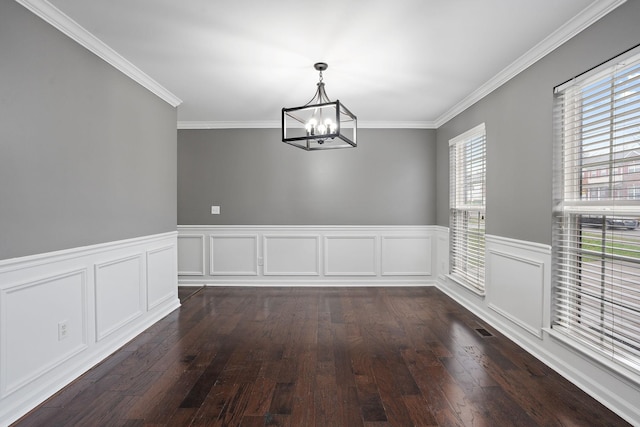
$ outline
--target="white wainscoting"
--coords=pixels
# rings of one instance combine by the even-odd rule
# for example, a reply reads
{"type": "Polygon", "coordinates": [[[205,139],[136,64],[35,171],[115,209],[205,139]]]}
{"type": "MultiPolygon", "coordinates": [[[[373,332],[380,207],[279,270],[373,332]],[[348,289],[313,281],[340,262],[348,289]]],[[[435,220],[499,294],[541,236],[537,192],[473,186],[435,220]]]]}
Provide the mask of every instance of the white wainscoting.
{"type": "Polygon", "coordinates": [[[176,248],[175,242],[171,242],[173,244],[146,251],[147,260],[146,265],[147,279],[146,283],[147,289],[147,303],[146,310],[150,311],[163,304],[175,300],[176,296],[177,277],[176,248]]]}
{"type": "Polygon", "coordinates": [[[382,276],[431,276],[431,252],[432,254],[431,236],[409,236],[395,235],[393,236],[382,236],[382,243],[381,248],[382,252],[381,269],[382,276]]]}
{"type": "Polygon", "coordinates": [[[263,274],[266,276],[319,276],[320,256],[320,235],[263,235],[264,261],[264,267],[263,274]]]}
{"type": "Polygon", "coordinates": [[[143,300],[144,294],[142,260],[142,253],[118,259],[95,265],[95,278],[96,338],[98,342],[112,333],[125,326],[143,313],[143,300]]]}
{"type": "Polygon", "coordinates": [[[0,425],[7,425],[14,421],[179,306],[177,294],[177,232],[156,235],[0,261],[0,425]]]}
{"type": "Polygon", "coordinates": [[[180,275],[205,276],[205,234],[180,234],[178,237],[178,264],[180,267],[180,275]]]}
{"type": "Polygon", "coordinates": [[[351,236],[327,235],[324,239],[324,276],[376,276],[378,273],[378,238],[374,235],[351,236]]]}
{"type": "Polygon", "coordinates": [[[525,244],[518,241],[492,236],[486,236],[486,298],[487,306],[537,338],[542,339],[542,329],[544,325],[544,316],[545,294],[550,288],[550,280],[551,248],[545,245],[525,244]]]}
{"type": "Polygon", "coordinates": [[[486,235],[486,250],[485,254],[486,270],[485,282],[486,292],[482,297],[442,275],[441,266],[448,259],[447,228],[437,227],[437,257],[439,265],[437,287],[482,319],[481,323],[501,332],[519,345],[634,425],[640,425],[640,396],[636,373],[625,377],[619,374],[619,370],[609,362],[588,356],[586,352],[570,346],[550,334],[552,277],[551,273],[552,259],[551,247],[547,245],[490,235],[486,235]]]}
{"type": "Polygon", "coordinates": [[[447,278],[449,258],[448,229],[440,226],[437,233],[438,284],[448,293],[453,292],[458,298],[463,297],[470,307],[478,306],[498,314],[502,320],[507,320],[510,327],[525,331],[538,339],[542,338],[542,330],[549,324],[549,295],[551,284],[551,246],[490,235],[486,235],[485,258],[485,295],[476,294],[447,278]]]}
{"type": "Polygon", "coordinates": [[[435,228],[431,226],[178,226],[179,284],[236,285],[325,285],[333,286],[348,285],[433,285],[435,278],[432,268],[435,254],[432,245],[435,228]],[[201,237],[209,240],[207,264],[203,269],[198,266],[203,252],[196,242],[201,237]],[[196,275],[196,269],[203,272],[196,275]]]}
{"type": "Polygon", "coordinates": [[[87,307],[85,303],[87,296],[87,270],[82,268],[39,279],[13,284],[2,288],[1,366],[2,372],[1,381],[0,398],[4,398],[20,388],[35,380],[78,353],[86,349],[88,345],[87,307]],[[58,337],[58,322],[66,322],[68,328],[66,337],[60,341],[58,337]]]}
{"type": "Polygon", "coordinates": [[[237,275],[241,276],[250,275],[254,276],[258,274],[258,235],[210,235],[210,244],[209,275],[214,276],[237,275]]]}
{"type": "Polygon", "coordinates": [[[442,227],[437,227],[436,236],[435,258],[437,261],[437,275],[438,281],[446,281],[446,276],[449,272],[449,232],[448,228],[442,227]]]}

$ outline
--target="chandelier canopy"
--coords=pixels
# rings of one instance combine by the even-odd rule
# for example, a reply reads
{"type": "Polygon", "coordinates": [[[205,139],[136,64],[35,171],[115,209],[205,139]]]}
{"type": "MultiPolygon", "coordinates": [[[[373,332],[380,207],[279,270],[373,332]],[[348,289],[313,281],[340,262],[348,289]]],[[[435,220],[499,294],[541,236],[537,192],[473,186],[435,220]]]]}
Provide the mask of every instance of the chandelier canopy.
{"type": "Polygon", "coordinates": [[[326,94],[323,79],[323,73],[328,67],[327,63],[320,62],[313,65],[319,73],[319,80],[315,94],[309,102],[301,107],[282,108],[282,141],[289,144],[308,151],[328,149],[357,147],[357,117],[346,108],[339,100],[331,101],[326,94]]]}

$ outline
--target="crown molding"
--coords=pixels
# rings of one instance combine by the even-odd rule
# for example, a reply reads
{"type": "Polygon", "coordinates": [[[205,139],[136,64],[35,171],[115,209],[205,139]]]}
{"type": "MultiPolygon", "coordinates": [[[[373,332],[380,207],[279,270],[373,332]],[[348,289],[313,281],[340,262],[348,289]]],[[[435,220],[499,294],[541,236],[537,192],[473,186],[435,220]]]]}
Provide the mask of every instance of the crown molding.
{"type": "Polygon", "coordinates": [[[243,129],[241,128],[250,129],[281,128],[281,121],[177,121],[177,129],[243,129]]]}
{"type": "Polygon", "coordinates": [[[358,121],[358,128],[381,129],[436,129],[436,124],[432,121],[364,121],[358,121]]]}
{"type": "MultiPolygon", "coordinates": [[[[279,121],[185,121],[178,121],[177,126],[178,129],[253,129],[281,128],[281,122],[279,121]]],[[[358,128],[363,129],[367,128],[372,129],[436,129],[435,122],[419,121],[381,121],[379,122],[367,121],[358,122],[358,128]]]]}
{"type": "Polygon", "coordinates": [[[71,18],[62,12],[46,0],[15,0],[20,4],[45,21],[123,73],[174,107],[176,107],[182,103],[181,100],[107,45],[84,28],[71,18]]]}
{"type": "Polygon", "coordinates": [[[581,12],[548,36],[480,87],[435,120],[435,127],[438,128],[486,96],[557,48],[588,27],[627,1],[625,0],[596,0],[581,12]]]}
{"type": "MultiPolygon", "coordinates": [[[[461,101],[449,109],[434,121],[372,122],[361,121],[358,127],[376,129],[386,128],[403,129],[436,129],[480,100],[598,20],[626,2],[626,0],[595,0],[592,4],[562,26],[461,101]]],[[[46,0],[15,0],[20,4],[105,61],[174,107],[180,106],[182,101],[138,68],[46,0]]],[[[282,124],[278,121],[255,121],[251,122],[227,121],[178,121],[177,129],[226,129],[249,128],[279,128],[282,124]]]]}

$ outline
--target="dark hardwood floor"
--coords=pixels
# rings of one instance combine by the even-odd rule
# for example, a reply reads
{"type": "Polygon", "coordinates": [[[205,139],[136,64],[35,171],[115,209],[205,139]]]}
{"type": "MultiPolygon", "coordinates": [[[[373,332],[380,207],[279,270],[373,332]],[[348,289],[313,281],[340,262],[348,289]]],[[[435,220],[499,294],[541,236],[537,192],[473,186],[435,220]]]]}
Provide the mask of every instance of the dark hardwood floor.
{"type": "Polygon", "coordinates": [[[16,423],[20,426],[356,426],[618,426],[628,424],[434,288],[222,288],[180,289],[183,305],[16,423]]]}

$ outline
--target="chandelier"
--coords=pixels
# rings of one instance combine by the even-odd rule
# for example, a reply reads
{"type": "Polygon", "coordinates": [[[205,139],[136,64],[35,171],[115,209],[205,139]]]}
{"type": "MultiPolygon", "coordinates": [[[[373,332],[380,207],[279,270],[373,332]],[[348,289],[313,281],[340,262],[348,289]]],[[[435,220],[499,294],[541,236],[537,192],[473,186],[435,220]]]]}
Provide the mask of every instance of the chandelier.
{"type": "Polygon", "coordinates": [[[323,73],[328,67],[327,63],[320,62],[313,65],[319,73],[319,80],[315,94],[309,102],[301,107],[282,108],[282,141],[286,143],[308,151],[318,150],[357,147],[357,118],[339,100],[331,101],[326,94],[323,79],[323,73]]]}

